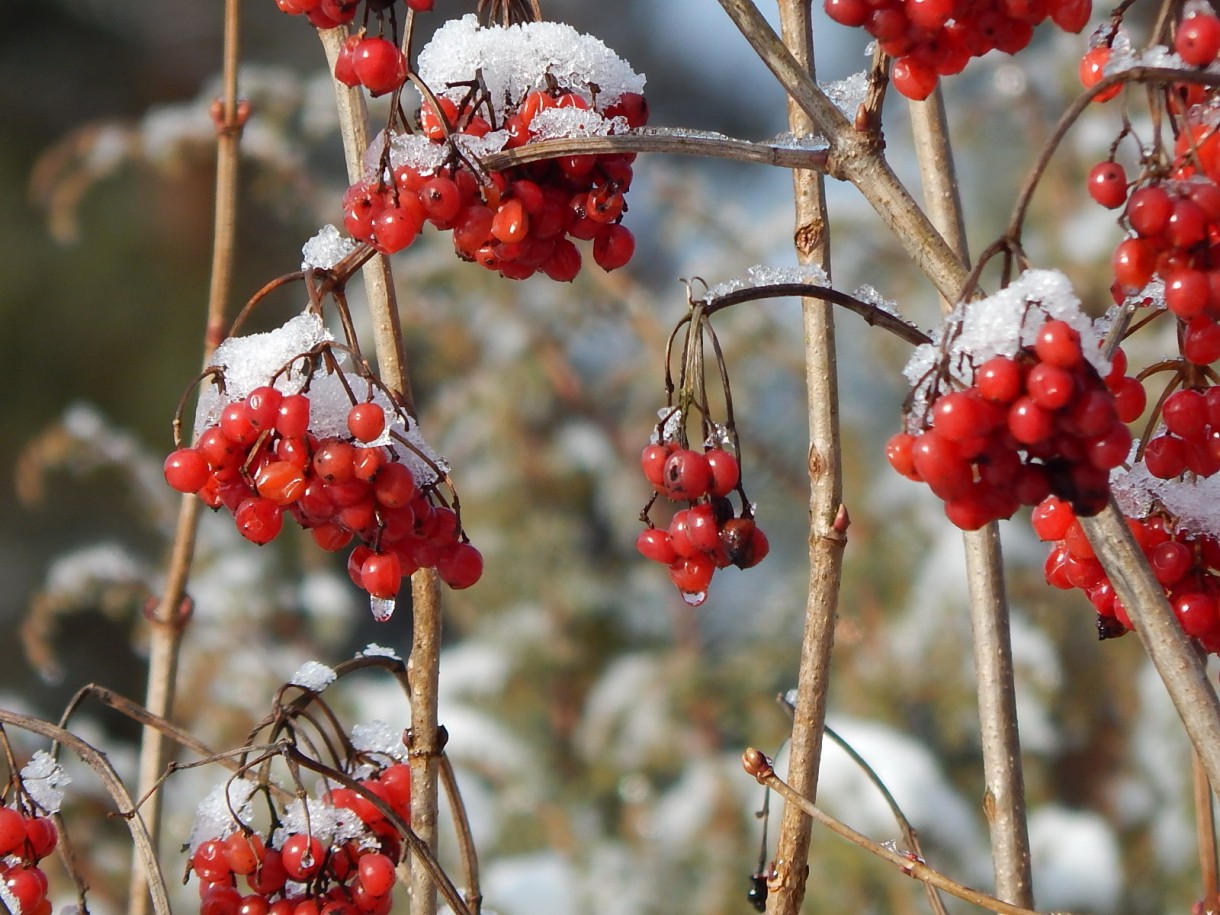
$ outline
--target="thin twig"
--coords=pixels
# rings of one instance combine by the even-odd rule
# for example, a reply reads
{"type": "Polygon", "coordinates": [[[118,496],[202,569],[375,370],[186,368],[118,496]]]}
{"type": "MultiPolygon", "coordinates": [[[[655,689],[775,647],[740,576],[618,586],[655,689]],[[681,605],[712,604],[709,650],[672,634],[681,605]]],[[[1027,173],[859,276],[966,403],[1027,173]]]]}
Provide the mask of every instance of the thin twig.
{"type": "MultiPolygon", "coordinates": [[[[1033,906],[1032,879],[1022,764],[1016,706],[1016,693],[1002,553],[997,522],[992,522],[979,530],[963,532],[976,676],[985,787],[983,804],[989,826],[996,895],[1006,901],[1027,907],[1033,906]]],[[[927,101],[910,103],[913,134],[929,217],[964,263],[968,263],[965,229],[942,93],[939,87],[927,101]]],[[[942,310],[949,312],[955,303],[942,297],[942,310]]]]}
{"type": "MultiPolygon", "coordinates": [[[[816,798],[829,687],[830,667],[841,580],[842,560],[847,538],[847,512],[843,503],[839,403],[833,309],[825,298],[802,298],[807,396],[809,499],[809,577],[789,751],[789,778],[795,791],[809,800],[816,798]]],[[[805,896],[812,823],[799,806],[786,802],[780,822],[773,874],[768,883],[767,912],[773,915],[796,915],[805,896]]],[[[830,275],[830,239],[822,176],[817,172],[803,168],[793,173],[796,258],[800,264],[816,264],[830,275]]],[[[814,63],[810,0],[779,0],[779,10],[784,44],[804,77],[813,83],[814,63]]],[[[812,133],[818,126],[804,107],[789,101],[789,131],[798,136],[812,133]]]]}
{"type": "Polygon", "coordinates": [[[930,336],[898,315],[833,288],[811,283],[778,283],[745,288],[721,295],[707,297],[703,312],[709,316],[721,310],[746,302],[772,298],[795,297],[815,298],[845,308],[861,317],[868,325],[880,327],[915,347],[932,342],[930,336]]]}
{"type": "MultiPolygon", "coordinates": [[[[211,274],[202,359],[205,369],[223,333],[226,309],[231,290],[236,237],[239,146],[243,121],[238,98],[239,24],[239,0],[226,0],[224,8],[223,88],[217,121],[217,170],[211,274]]],[[[167,719],[173,716],[181,639],[188,618],[186,588],[193,560],[197,528],[203,502],[195,495],[182,496],[163,592],[148,616],[150,623],[149,666],[145,705],[155,715],[167,719]]],[[[146,726],[142,735],[138,774],[139,793],[145,793],[155,784],[166,764],[168,745],[160,731],[146,726]]],[[[143,915],[147,912],[149,883],[146,863],[132,868],[128,899],[129,915],[143,915]]],[[[160,842],[161,800],[158,792],[151,797],[145,812],[154,848],[160,842]]]]}
{"type": "Polygon", "coordinates": [[[479,915],[482,901],[477,852],[465,804],[461,795],[452,764],[447,755],[442,755],[439,762],[440,780],[449,802],[457,835],[460,856],[464,870],[465,902],[473,915],[479,915]]]}
{"type": "Polygon", "coordinates": [[[1034,910],[1012,904],[961,884],[926,864],[920,857],[910,850],[906,853],[876,842],[823,811],[780,778],[765,755],[756,749],[750,747],[743,755],[743,766],[759,783],[771,788],[815,821],[861,848],[895,865],[905,875],[930,884],[960,899],[1004,915],[1038,915],[1034,910]]]}
{"type": "Polygon", "coordinates": [[[817,145],[805,148],[744,140],[713,133],[704,133],[668,128],[650,127],[620,135],[580,138],[563,138],[532,142],[519,147],[482,157],[478,163],[485,169],[495,171],[530,162],[572,155],[591,154],[655,153],[697,156],[795,169],[824,170],[828,149],[817,145]]]}
{"type": "Polygon", "coordinates": [[[1217,858],[1217,842],[1212,789],[1196,752],[1192,752],[1193,797],[1196,819],[1196,831],[1203,889],[1202,906],[1204,913],[1215,913],[1220,902],[1218,893],[1217,858]]]}

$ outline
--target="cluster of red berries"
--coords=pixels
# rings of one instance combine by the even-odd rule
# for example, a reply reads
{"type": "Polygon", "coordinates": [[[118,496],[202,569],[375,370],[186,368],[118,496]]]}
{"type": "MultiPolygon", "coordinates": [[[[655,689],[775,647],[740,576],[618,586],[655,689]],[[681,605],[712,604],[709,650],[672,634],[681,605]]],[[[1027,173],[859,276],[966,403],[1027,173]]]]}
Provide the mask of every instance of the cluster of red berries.
{"type": "MultiPolygon", "coordinates": [[[[330,29],[352,22],[356,17],[361,5],[361,0],[274,0],[281,11],[291,15],[304,15],[312,25],[319,29],[330,29]]],[[[393,6],[394,0],[367,0],[367,11],[380,17],[388,9],[393,6]]],[[[407,7],[414,11],[423,12],[432,11],[434,4],[434,0],[405,0],[407,7]]]]}
{"type": "Polygon", "coordinates": [[[393,600],[403,579],[420,568],[434,567],[451,588],[468,588],[480,578],[483,565],[479,551],[463,539],[459,520],[453,509],[434,503],[435,491],[418,489],[412,470],[400,460],[395,446],[371,444],[382,437],[387,427],[385,408],[373,400],[352,404],[346,420],[350,438],[311,434],[311,406],[308,394],[285,394],[268,384],[224,405],[218,422],[203,429],[193,446],[176,449],[164,462],[165,480],[177,491],[198,494],[209,507],[231,510],[239,533],[256,544],[267,544],[279,534],[286,514],[298,521],[324,550],[339,551],[358,538],[347,567],[354,583],[380,600],[393,600]]]}
{"type": "MultiPolygon", "coordinates": [[[[572,281],[581,268],[582,256],[572,239],[591,241],[594,261],[607,272],[624,266],[635,252],[635,237],[621,222],[633,174],[631,154],[569,156],[527,164],[502,171],[476,173],[461,155],[441,167],[399,162],[388,174],[355,183],[344,196],[344,226],[353,237],[371,244],[383,253],[393,253],[410,245],[426,223],[452,234],[456,254],[512,279],[524,279],[539,271],[558,282],[572,281]]],[[[504,116],[503,123],[495,126],[472,105],[461,107],[446,95],[424,105],[418,115],[421,134],[433,148],[420,158],[428,159],[453,142],[453,137],[480,138],[497,129],[507,132],[506,148],[515,148],[536,140],[535,118],[551,109],[591,110],[590,102],[581,94],[559,90],[534,90],[504,116]]],[[[647,105],[642,94],[628,93],[597,115],[610,121],[620,118],[633,129],[647,123],[647,105]]]]}
{"type": "Polygon", "coordinates": [[[939,77],[960,73],[970,60],[996,49],[1013,55],[1030,43],[1034,28],[1048,17],[1063,30],[1078,33],[1087,23],[1092,11],[1091,0],[825,0],[824,7],[830,18],[846,26],[865,28],[885,53],[895,58],[891,76],[894,87],[910,99],[925,99],[936,87],[939,77]]]}
{"type": "Polygon", "coordinates": [[[395,42],[381,36],[369,36],[360,32],[346,39],[342,44],[335,63],[334,78],[349,87],[364,86],[375,97],[395,91],[404,85],[408,74],[408,64],[405,56],[395,42]]]}
{"type": "MultiPolygon", "coordinates": [[[[1207,652],[1220,652],[1220,578],[1220,543],[1213,536],[1176,532],[1163,515],[1154,514],[1142,519],[1128,519],[1128,525],[1165,593],[1184,632],[1199,641],[1207,652]]],[[[1070,506],[1052,496],[1035,509],[1032,516],[1033,529],[1041,540],[1053,543],[1045,564],[1046,580],[1054,586],[1065,590],[1076,588],[1084,592],[1098,613],[1098,630],[1102,638],[1117,637],[1134,628],[1070,506]]]]}
{"type": "MultiPolygon", "coordinates": [[[[362,822],[364,834],[360,839],[328,844],[307,832],[290,832],[277,847],[270,847],[260,835],[247,829],[200,842],[189,863],[199,878],[200,915],[386,915],[392,910],[396,863],[401,859],[402,841],[398,830],[370,800],[352,789],[340,788],[330,791],[329,804],[351,811],[362,822]],[[239,890],[237,878],[244,877],[249,893],[239,890]]],[[[411,780],[409,766],[397,762],[360,781],[361,786],[385,802],[403,821],[410,818],[411,780]]]]}
{"type": "Polygon", "coordinates": [[[1064,320],[1044,321],[1032,346],[1023,347],[1013,356],[996,355],[974,368],[973,383],[964,389],[946,391],[930,398],[927,413],[918,419],[919,430],[895,433],[887,444],[887,458],[896,471],[913,480],[925,482],[944,503],[947,517],[962,530],[975,530],[992,521],[1010,518],[1021,505],[1032,506],[1053,494],[1069,502],[1079,515],[1094,515],[1103,508],[1109,495],[1109,471],[1125,461],[1133,440],[1108,384],[1123,385],[1122,367],[1103,380],[1083,354],[1078,332],[1064,320]]]}
{"type": "Polygon", "coordinates": [[[714,572],[731,564],[743,569],[757,565],[769,552],[769,541],[747,508],[736,516],[727,496],[739,486],[740,470],[736,457],[722,448],[714,447],[698,452],[671,441],[649,445],[642,451],[641,464],[644,475],[657,492],[673,502],[685,502],[688,507],[675,511],[667,530],[649,525],[637,538],[637,548],[642,555],[667,566],[671,580],[690,604],[703,603],[714,572]]]}
{"type": "Polygon", "coordinates": [[[50,915],[53,907],[47,897],[48,880],[38,863],[53,852],[58,842],[58,832],[52,820],[46,817],[28,813],[14,807],[2,806],[0,810],[0,879],[3,885],[0,889],[0,898],[15,915],[50,915]]]}
{"type": "MultiPolygon", "coordinates": [[[[1220,19],[1207,9],[1189,9],[1185,16],[1178,22],[1173,41],[1173,50],[1188,67],[1205,68],[1214,62],[1220,54],[1220,19]]],[[[1085,88],[1092,88],[1105,77],[1114,55],[1114,44],[1122,32],[1120,27],[1111,25],[1101,40],[1084,55],[1079,66],[1080,79],[1085,88]]],[[[1201,84],[1184,83],[1175,85],[1168,99],[1179,113],[1185,112],[1202,101],[1209,91],[1201,84]]],[[[1106,102],[1117,96],[1124,87],[1118,83],[1094,96],[1094,102],[1106,102]]]]}
{"type": "Polygon", "coordinates": [[[1142,458],[1148,472],[1154,477],[1167,480],[1179,477],[1187,471],[1199,477],[1210,477],[1220,471],[1220,387],[1210,386],[1205,389],[1187,388],[1176,391],[1161,403],[1160,414],[1163,427],[1144,444],[1142,458]]]}

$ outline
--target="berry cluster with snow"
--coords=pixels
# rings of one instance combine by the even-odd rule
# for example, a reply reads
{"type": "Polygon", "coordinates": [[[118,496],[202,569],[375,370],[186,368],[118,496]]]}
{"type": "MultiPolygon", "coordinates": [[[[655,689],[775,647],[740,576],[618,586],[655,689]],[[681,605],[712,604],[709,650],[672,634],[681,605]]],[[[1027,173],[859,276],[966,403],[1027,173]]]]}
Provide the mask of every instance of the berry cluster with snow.
{"type": "Polygon", "coordinates": [[[591,241],[594,262],[607,271],[624,266],[634,254],[634,236],[621,222],[633,173],[633,154],[568,155],[492,172],[479,164],[487,155],[550,139],[608,136],[643,126],[648,121],[643,78],[599,40],[558,23],[540,22],[484,27],[471,15],[445,23],[419,55],[418,76],[431,91],[423,94],[414,125],[393,125],[374,140],[366,156],[366,177],[349,188],[344,200],[344,227],[354,237],[388,254],[410,246],[426,224],[451,233],[457,255],[515,280],[540,272],[557,281],[571,281],[581,269],[582,255],[573,240],[591,241]]]}
{"type": "Polygon", "coordinates": [[[196,413],[194,443],[171,452],[164,465],[166,481],[180,492],[198,494],[210,508],[230,510],[240,534],[260,546],[279,535],[286,516],[299,522],[326,551],[338,551],[357,541],[347,564],[352,581],[371,595],[374,615],[381,621],[390,618],[402,580],[421,568],[434,567],[450,588],[468,588],[482,576],[482,557],[464,536],[457,513],[441,500],[439,487],[448,468],[420,436],[418,426],[370,375],[341,369],[342,352],[318,315],[308,310],[272,332],[228,339],[216,349],[211,363],[212,383],[202,391],[196,413]]]}

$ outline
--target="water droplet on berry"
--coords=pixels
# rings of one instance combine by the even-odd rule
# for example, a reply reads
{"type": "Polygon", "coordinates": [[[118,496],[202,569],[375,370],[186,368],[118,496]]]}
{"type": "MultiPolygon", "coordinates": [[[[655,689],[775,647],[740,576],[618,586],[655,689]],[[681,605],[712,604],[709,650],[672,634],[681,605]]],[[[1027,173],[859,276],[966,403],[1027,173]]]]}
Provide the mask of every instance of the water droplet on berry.
{"type": "Polygon", "coordinates": [[[706,591],[701,591],[697,592],[681,592],[682,599],[690,606],[698,606],[705,602],[707,595],[706,591]]]}
{"type": "Polygon", "coordinates": [[[396,608],[396,600],[393,598],[379,598],[373,597],[370,601],[370,608],[373,616],[376,622],[387,622],[392,616],[396,608]]]}

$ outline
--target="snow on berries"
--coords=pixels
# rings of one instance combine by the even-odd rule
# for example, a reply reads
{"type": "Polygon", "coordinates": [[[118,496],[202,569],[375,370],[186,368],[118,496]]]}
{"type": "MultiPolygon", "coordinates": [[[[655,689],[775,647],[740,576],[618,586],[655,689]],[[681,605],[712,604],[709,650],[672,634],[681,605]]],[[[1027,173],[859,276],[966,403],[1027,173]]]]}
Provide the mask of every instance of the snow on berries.
{"type": "Polygon", "coordinates": [[[261,546],[277,538],[287,517],[309,531],[323,550],[339,551],[355,542],[347,567],[353,582],[370,594],[375,617],[388,620],[402,580],[420,568],[433,567],[451,588],[470,588],[482,574],[482,557],[464,536],[457,512],[441,496],[440,485],[447,482],[447,466],[420,435],[418,426],[366,369],[347,371],[341,367],[346,354],[311,309],[272,332],[228,339],[216,349],[196,411],[194,444],[172,451],[163,465],[167,483],[183,493],[196,493],[211,507],[228,509],[241,536],[261,546]]]}
{"type": "Polygon", "coordinates": [[[548,139],[615,135],[645,125],[644,78],[597,39],[558,23],[534,22],[484,27],[471,14],[443,25],[419,54],[418,77],[429,90],[423,93],[414,124],[394,123],[374,140],[366,157],[366,175],[344,195],[344,227],[353,237],[389,254],[408,247],[427,224],[451,233],[456,254],[511,279],[523,279],[540,271],[556,281],[572,281],[582,266],[582,254],[574,241],[591,242],[593,261],[606,271],[622,268],[634,255],[634,235],[621,223],[633,174],[631,154],[569,155],[494,172],[483,169],[479,160],[491,154],[548,139]]]}
{"type": "Polygon", "coordinates": [[[956,526],[973,531],[992,521],[1010,518],[1021,505],[1036,505],[1052,493],[1068,502],[1079,515],[1097,514],[1109,497],[1109,471],[1123,462],[1131,450],[1131,435],[1118,411],[1108,380],[1121,381],[1101,354],[1098,336],[1063,275],[1053,271],[1027,271],[1014,283],[988,298],[958,306],[931,343],[917,348],[904,372],[914,387],[906,409],[906,428],[887,442],[887,460],[907,478],[926,483],[945,504],[945,513],[956,526]]]}
{"type": "Polygon", "coordinates": [[[1091,0],[1048,0],[1036,3],[989,0],[823,0],[827,16],[844,26],[863,27],[894,60],[891,76],[895,88],[910,99],[925,99],[935,88],[940,77],[958,73],[973,59],[996,49],[1013,55],[1029,44],[1035,28],[1048,18],[1064,31],[1079,33],[1089,21],[1092,10],[1091,0]]]}
{"type": "Polygon", "coordinates": [[[253,800],[265,791],[246,779],[234,778],[211,793],[198,807],[190,845],[190,869],[198,877],[201,911],[278,911],[277,905],[289,912],[309,903],[315,911],[356,911],[364,913],[387,913],[392,909],[395,869],[404,849],[400,825],[410,821],[411,777],[400,740],[397,754],[355,748],[363,762],[352,762],[344,774],[359,790],[325,780],[320,798],[301,797],[273,812],[274,829],[258,829],[253,800]],[[386,811],[369,799],[379,798],[386,811]]]}

